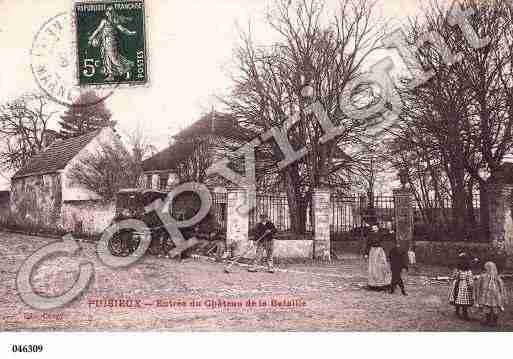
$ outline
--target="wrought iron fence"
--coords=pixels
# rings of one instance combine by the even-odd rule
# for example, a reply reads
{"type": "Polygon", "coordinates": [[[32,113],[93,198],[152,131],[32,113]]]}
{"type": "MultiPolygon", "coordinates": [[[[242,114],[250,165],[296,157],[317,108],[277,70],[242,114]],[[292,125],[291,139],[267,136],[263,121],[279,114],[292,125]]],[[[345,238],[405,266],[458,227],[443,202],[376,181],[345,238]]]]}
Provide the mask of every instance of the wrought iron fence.
{"type": "Polygon", "coordinates": [[[376,216],[378,223],[384,223],[393,222],[395,217],[395,203],[394,198],[395,197],[391,196],[378,195],[374,197],[374,207],[376,216]]]}
{"type": "Polygon", "coordinates": [[[277,195],[257,194],[256,199],[256,208],[250,212],[249,219],[249,226],[251,230],[258,222],[260,214],[266,214],[280,232],[290,231],[291,228],[290,223],[290,211],[286,195],[277,195]]]}
{"type": "Polygon", "coordinates": [[[215,219],[217,225],[224,231],[226,231],[227,225],[227,193],[212,193],[212,205],[211,212],[215,219]]]}
{"type": "Polygon", "coordinates": [[[375,223],[390,230],[393,228],[394,218],[395,214],[394,197],[392,196],[375,195],[371,205],[367,196],[340,196],[339,195],[331,197],[331,229],[332,235],[352,236],[353,235],[359,236],[361,228],[365,225],[369,225],[375,223]]]}
{"type": "MultiPolygon", "coordinates": [[[[454,222],[453,205],[451,198],[442,198],[430,208],[420,208],[418,203],[414,202],[414,222],[420,225],[449,226],[454,222]]],[[[472,199],[472,209],[468,208],[466,215],[467,216],[466,220],[469,225],[476,225],[480,224],[480,200],[479,193],[474,193],[472,199]]]]}
{"type": "MultiPolygon", "coordinates": [[[[372,206],[367,195],[350,195],[346,196],[336,195],[331,195],[330,214],[331,221],[330,226],[332,235],[336,235],[335,238],[343,237],[360,236],[363,227],[369,224],[377,223],[383,229],[393,230],[395,226],[395,204],[394,197],[379,194],[372,196],[372,206]]],[[[256,197],[256,208],[249,215],[249,225],[251,230],[259,220],[259,215],[265,213],[275,225],[280,232],[286,232],[291,231],[291,217],[296,213],[291,213],[286,194],[267,194],[259,193],[256,197]]],[[[226,231],[227,221],[227,193],[213,193],[213,211],[217,224],[226,231]]],[[[452,218],[451,202],[447,200],[438,208],[431,209],[439,218],[443,218],[443,222],[449,223],[452,218]]],[[[414,225],[427,225],[424,216],[414,201],[414,225]]],[[[312,232],[312,226],[311,203],[306,210],[306,232],[312,232]]],[[[474,216],[479,220],[479,198],[473,198],[474,216]]]]}
{"type": "Polygon", "coordinates": [[[360,227],[362,219],[359,200],[356,196],[332,196],[331,201],[331,232],[334,233],[351,232],[355,228],[360,227]]]}

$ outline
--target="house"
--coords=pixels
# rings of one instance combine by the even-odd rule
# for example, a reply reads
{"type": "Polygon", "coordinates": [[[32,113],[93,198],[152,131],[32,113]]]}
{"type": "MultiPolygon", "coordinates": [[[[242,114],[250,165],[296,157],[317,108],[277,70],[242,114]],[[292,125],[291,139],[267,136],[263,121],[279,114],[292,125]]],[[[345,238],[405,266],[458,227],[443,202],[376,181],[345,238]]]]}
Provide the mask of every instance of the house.
{"type": "Polygon", "coordinates": [[[118,135],[108,127],[78,137],[62,140],[56,140],[43,151],[32,157],[27,165],[14,174],[11,181],[11,212],[18,221],[25,224],[31,223],[37,225],[52,228],[59,228],[69,231],[92,233],[100,233],[108,226],[114,215],[115,207],[114,203],[104,203],[100,196],[73,182],[68,177],[69,171],[82,159],[97,150],[101,144],[107,144],[116,142],[121,143],[118,135]]]}
{"type": "Polygon", "coordinates": [[[10,213],[10,191],[0,191],[0,223],[5,220],[6,220],[10,213]]]}
{"type": "Polygon", "coordinates": [[[250,131],[239,126],[236,120],[229,115],[213,112],[204,116],[183,130],[173,137],[173,144],[150,158],[143,161],[143,168],[144,176],[142,183],[145,188],[166,191],[170,190],[179,183],[194,182],[204,183],[213,189],[217,188],[221,191],[224,184],[220,178],[208,178],[205,173],[206,169],[214,162],[224,157],[227,153],[235,150],[253,139],[256,135],[250,131]]]}
{"type": "Polygon", "coordinates": [[[228,181],[219,176],[206,176],[206,170],[216,161],[221,159],[230,152],[234,151],[254,138],[255,134],[250,131],[239,126],[236,120],[229,115],[213,112],[204,116],[194,123],[174,136],[173,143],[167,148],[143,162],[143,169],[144,177],[141,182],[144,188],[165,191],[169,191],[178,184],[190,182],[197,182],[205,184],[211,191],[213,198],[213,213],[220,228],[226,228],[227,204],[227,195],[226,186],[228,181]]]}

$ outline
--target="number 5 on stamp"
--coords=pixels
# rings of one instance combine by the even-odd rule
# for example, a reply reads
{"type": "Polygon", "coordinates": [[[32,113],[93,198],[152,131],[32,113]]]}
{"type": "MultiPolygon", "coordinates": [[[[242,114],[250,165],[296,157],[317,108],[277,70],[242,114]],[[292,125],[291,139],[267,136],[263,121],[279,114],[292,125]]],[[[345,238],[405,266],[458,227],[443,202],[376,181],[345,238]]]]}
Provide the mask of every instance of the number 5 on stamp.
{"type": "Polygon", "coordinates": [[[145,23],[145,10],[144,1],[124,0],[126,1],[78,2],[74,4],[74,11],[76,35],[76,44],[78,73],[78,81],[80,86],[97,85],[113,85],[126,84],[131,85],[144,84],[148,83],[147,58],[145,23]]]}

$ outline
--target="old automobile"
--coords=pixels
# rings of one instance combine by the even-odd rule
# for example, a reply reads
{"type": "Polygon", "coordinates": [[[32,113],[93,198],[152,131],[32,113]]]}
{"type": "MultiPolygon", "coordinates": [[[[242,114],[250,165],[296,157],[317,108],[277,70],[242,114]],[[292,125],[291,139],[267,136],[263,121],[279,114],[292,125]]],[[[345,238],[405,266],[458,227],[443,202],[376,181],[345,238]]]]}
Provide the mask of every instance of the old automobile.
{"type": "MultiPolygon", "coordinates": [[[[143,236],[150,236],[151,240],[148,252],[154,255],[165,255],[174,248],[174,244],[165,226],[155,211],[149,211],[145,209],[156,201],[161,200],[162,204],[169,205],[169,212],[175,220],[180,221],[192,218],[200,208],[201,203],[199,197],[192,192],[184,192],[175,197],[170,205],[167,199],[169,193],[154,190],[140,189],[123,189],[116,194],[116,212],[112,224],[120,223],[125,220],[133,219],[143,221],[149,230],[149,233],[143,233],[131,228],[120,228],[111,238],[108,244],[109,251],[116,256],[127,256],[131,254],[137,249],[139,242],[143,236]]],[[[207,240],[212,230],[212,216],[209,215],[203,220],[192,227],[179,228],[186,241],[193,237],[197,239],[207,240]]]]}

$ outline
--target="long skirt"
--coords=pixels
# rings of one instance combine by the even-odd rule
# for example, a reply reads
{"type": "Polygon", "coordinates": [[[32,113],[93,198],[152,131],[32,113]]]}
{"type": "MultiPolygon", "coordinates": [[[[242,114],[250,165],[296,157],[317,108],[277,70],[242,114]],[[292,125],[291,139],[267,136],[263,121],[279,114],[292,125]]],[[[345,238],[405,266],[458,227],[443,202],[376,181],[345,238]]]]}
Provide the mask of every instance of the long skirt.
{"type": "Polygon", "coordinates": [[[371,247],[369,254],[368,273],[368,283],[369,287],[383,287],[391,285],[391,272],[389,264],[387,261],[385,251],[380,247],[371,247]]]}

